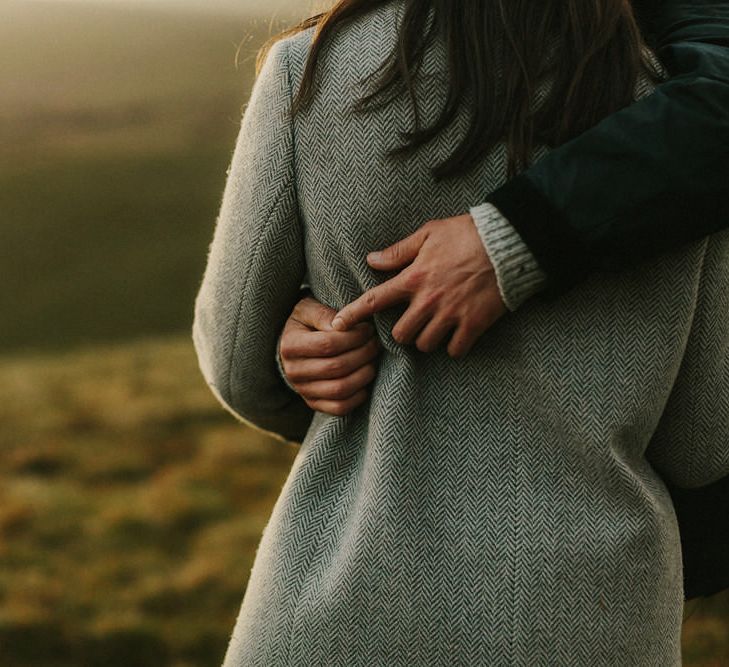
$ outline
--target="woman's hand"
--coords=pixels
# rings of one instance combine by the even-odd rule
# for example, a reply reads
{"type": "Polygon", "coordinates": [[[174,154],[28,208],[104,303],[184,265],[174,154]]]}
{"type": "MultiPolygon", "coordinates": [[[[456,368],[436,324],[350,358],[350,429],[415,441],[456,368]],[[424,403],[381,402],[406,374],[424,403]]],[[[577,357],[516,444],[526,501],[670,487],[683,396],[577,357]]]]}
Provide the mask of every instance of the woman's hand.
{"type": "Polygon", "coordinates": [[[283,330],[280,343],[280,354],[283,369],[289,382],[312,409],[338,416],[346,415],[367,400],[368,393],[366,388],[376,376],[376,359],[380,351],[380,346],[373,324],[364,321],[346,332],[338,332],[330,326],[336,311],[307,296],[297,303],[283,330]]]}

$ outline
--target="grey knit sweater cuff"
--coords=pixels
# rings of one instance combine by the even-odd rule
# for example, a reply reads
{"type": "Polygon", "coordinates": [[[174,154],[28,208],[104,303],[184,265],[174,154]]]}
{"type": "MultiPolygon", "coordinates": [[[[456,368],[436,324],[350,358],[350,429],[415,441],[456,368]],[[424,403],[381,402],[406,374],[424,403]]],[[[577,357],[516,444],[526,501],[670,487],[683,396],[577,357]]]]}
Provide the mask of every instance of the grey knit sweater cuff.
{"type": "Polygon", "coordinates": [[[547,276],[541,268],[520,235],[496,207],[487,202],[469,210],[494,268],[499,290],[506,307],[513,312],[526,300],[546,287],[547,276]]]}

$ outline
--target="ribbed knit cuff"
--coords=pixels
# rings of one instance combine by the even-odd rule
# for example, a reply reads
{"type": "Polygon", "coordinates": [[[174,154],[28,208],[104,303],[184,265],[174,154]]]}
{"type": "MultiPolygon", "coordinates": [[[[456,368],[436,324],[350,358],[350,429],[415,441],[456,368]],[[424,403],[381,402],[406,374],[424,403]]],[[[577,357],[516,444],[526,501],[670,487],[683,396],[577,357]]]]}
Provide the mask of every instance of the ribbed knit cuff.
{"type": "Polygon", "coordinates": [[[546,287],[547,283],[547,275],[540,267],[531,251],[514,228],[495,206],[487,202],[469,210],[494,268],[500,293],[506,306],[510,311],[514,311],[526,300],[546,287]]]}

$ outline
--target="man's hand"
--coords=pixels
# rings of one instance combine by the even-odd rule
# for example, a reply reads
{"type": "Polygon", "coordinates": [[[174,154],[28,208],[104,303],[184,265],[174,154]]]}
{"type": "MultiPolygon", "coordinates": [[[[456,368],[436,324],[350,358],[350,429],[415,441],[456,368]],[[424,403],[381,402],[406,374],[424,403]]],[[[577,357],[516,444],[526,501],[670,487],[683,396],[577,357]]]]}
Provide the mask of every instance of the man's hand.
{"type": "Polygon", "coordinates": [[[338,312],[332,326],[339,331],[346,331],[376,313],[403,301],[411,304],[392,330],[393,338],[400,343],[411,343],[415,338],[417,348],[424,352],[432,352],[451,329],[456,328],[448,346],[448,353],[455,358],[463,357],[482,334],[508,311],[499,292],[494,270],[471,216],[467,214],[453,218],[428,222],[412,235],[380,252],[368,255],[368,263],[375,269],[389,271],[408,266],[395,277],[368,291],[338,312]]]}
{"type": "Polygon", "coordinates": [[[305,297],[296,305],[283,330],[280,345],[280,352],[283,369],[289,381],[310,407],[315,410],[339,416],[347,414],[367,399],[368,393],[366,388],[376,376],[376,365],[374,361],[381,350],[373,325],[369,323],[361,323],[350,331],[339,332],[332,329],[331,322],[336,311],[309,297],[305,297]]]}

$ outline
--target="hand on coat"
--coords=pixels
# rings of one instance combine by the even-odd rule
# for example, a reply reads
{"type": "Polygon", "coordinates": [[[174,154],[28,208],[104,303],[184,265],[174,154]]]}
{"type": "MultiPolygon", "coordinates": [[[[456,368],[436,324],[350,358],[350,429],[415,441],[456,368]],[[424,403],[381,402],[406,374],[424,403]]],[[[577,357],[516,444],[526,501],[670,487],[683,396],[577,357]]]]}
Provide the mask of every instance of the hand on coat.
{"type": "Polygon", "coordinates": [[[336,311],[307,296],[297,303],[283,330],[280,343],[280,353],[282,366],[288,380],[312,409],[339,416],[347,414],[367,399],[368,393],[366,388],[376,376],[375,360],[381,350],[373,324],[362,323],[345,332],[332,330],[331,323],[336,311]]]}
{"type": "Polygon", "coordinates": [[[333,324],[335,330],[346,331],[376,313],[403,301],[410,301],[410,306],[393,328],[392,337],[401,344],[415,343],[419,351],[432,352],[451,330],[456,329],[448,346],[449,356],[459,358],[465,356],[479,337],[508,311],[499,292],[494,270],[471,216],[467,215],[427,222],[416,232],[379,253],[370,253],[368,263],[375,269],[389,271],[404,268],[398,275],[370,290],[338,312],[333,324]]]}

